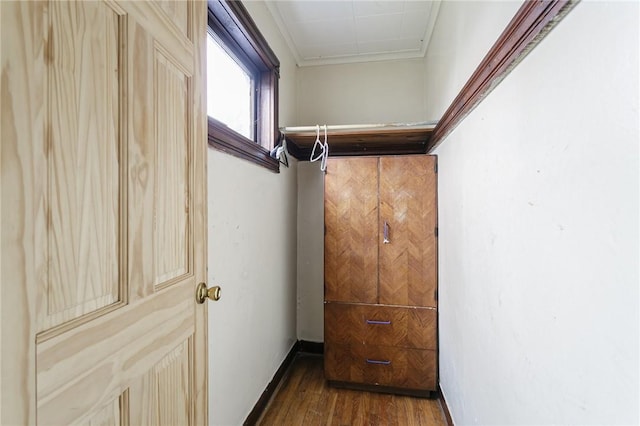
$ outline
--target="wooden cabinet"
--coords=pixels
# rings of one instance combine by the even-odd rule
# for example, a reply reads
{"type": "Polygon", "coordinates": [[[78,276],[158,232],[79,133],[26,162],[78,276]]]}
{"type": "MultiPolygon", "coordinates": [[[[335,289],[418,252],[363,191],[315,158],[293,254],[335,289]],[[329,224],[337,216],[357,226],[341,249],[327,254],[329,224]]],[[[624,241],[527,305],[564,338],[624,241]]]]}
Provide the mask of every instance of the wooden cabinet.
{"type": "Polygon", "coordinates": [[[437,223],[436,156],[350,157],[329,159],[325,181],[325,376],[333,384],[372,385],[384,390],[408,391],[418,394],[437,390],[437,223]]]}

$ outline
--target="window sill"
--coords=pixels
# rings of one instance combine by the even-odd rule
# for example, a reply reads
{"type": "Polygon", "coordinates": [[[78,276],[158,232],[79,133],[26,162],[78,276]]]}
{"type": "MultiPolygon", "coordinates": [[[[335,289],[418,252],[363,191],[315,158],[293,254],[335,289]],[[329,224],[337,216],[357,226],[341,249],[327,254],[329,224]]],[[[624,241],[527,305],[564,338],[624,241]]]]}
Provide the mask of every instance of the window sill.
{"type": "Polygon", "coordinates": [[[235,132],[217,120],[213,119],[212,117],[208,117],[208,142],[213,148],[245,160],[266,168],[274,172],[279,173],[279,161],[271,157],[269,151],[255,142],[235,132]]]}

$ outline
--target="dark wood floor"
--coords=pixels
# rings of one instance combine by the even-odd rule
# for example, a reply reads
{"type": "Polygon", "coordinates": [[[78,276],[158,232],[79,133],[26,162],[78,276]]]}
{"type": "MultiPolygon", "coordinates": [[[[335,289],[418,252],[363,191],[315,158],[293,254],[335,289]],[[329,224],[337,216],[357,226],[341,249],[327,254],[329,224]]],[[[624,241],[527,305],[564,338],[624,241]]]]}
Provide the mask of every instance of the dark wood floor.
{"type": "Polygon", "coordinates": [[[282,425],[296,425],[313,426],[317,425],[372,426],[376,425],[385,426],[437,425],[446,426],[446,422],[438,400],[334,388],[327,385],[323,375],[323,360],[321,356],[315,355],[299,354],[258,422],[261,426],[282,425]]]}

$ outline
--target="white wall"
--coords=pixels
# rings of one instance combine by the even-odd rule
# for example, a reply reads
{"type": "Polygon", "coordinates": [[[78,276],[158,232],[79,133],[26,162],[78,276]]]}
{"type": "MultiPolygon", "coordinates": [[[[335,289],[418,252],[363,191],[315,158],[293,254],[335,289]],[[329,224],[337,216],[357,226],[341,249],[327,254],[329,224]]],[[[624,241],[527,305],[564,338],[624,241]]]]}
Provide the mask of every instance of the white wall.
{"type": "MultiPolygon", "coordinates": [[[[436,153],[439,157],[440,382],[456,424],[508,425],[529,424],[639,424],[639,246],[639,144],[638,96],[639,3],[603,2],[581,2],[446,139],[436,153]]],[[[427,69],[453,67],[459,58],[475,47],[471,34],[450,33],[444,25],[434,31],[434,39],[461,47],[450,54],[428,59],[442,62],[436,65],[427,63],[427,69]]],[[[455,94],[441,72],[431,86],[429,111],[442,111],[441,99],[451,99],[455,94]]],[[[466,10],[445,1],[439,13],[456,12],[462,20],[471,19],[466,10]]],[[[499,3],[482,3],[488,15],[499,3]]]]}
{"type": "Polygon", "coordinates": [[[521,6],[523,1],[446,1],[442,2],[426,54],[425,71],[423,77],[425,81],[425,116],[439,120],[454,99],[521,6]]]}
{"type": "Polygon", "coordinates": [[[298,261],[297,272],[298,282],[297,327],[297,335],[300,340],[316,342],[324,342],[323,318],[324,282],[324,208],[323,204],[324,174],[321,170],[318,162],[298,162],[298,261]]]}
{"type": "MultiPolygon", "coordinates": [[[[281,174],[276,174],[253,164],[210,148],[208,154],[208,227],[209,285],[222,285],[222,299],[209,305],[209,416],[211,425],[237,425],[242,424],[296,340],[296,272],[297,162],[290,157],[291,168],[281,168],[281,174]]],[[[295,63],[263,2],[244,2],[245,6],[281,62],[280,95],[280,122],[285,123],[295,121],[295,63]]]]}
{"type": "Polygon", "coordinates": [[[298,74],[297,97],[298,119],[299,125],[330,124],[361,124],[426,121],[425,116],[424,63],[422,59],[405,60],[305,67],[300,68],[298,74]]]}

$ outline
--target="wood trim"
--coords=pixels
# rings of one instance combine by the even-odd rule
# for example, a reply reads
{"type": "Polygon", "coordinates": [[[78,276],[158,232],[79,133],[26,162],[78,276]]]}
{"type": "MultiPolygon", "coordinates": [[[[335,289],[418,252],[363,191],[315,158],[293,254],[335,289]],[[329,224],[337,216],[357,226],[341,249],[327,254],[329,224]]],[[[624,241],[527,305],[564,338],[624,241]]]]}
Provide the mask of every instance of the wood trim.
{"type": "Polygon", "coordinates": [[[208,127],[209,143],[215,148],[264,167],[275,172],[279,172],[279,161],[270,157],[269,152],[275,145],[279,135],[278,124],[278,83],[280,62],[240,1],[222,0],[208,0],[208,23],[209,31],[215,34],[232,56],[236,57],[253,79],[257,93],[255,104],[255,112],[254,141],[236,133],[217,120],[210,117],[208,127]]]}
{"type": "MultiPolygon", "coordinates": [[[[393,144],[387,144],[371,142],[346,146],[342,145],[340,146],[330,147],[329,157],[358,156],[374,156],[397,155],[402,155],[425,154],[426,147],[424,143],[411,143],[403,144],[399,143],[393,144]]],[[[298,147],[296,151],[290,150],[293,156],[299,160],[304,161],[309,161],[312,149],[310,148],[302,148],[298,147]],[[295,151],[297,155],[293,154],[295,151]]],[[[288,147],[292,146],[288,144],[288,147]]]]}
{"type": "MultiPolygon", "coordinates": [[[[194,194],[192,202],[193,206],[193,233],[194,243],[191,254],[194,267],[194,283],[207,282],[207,243],[206,239],[207,225],[207,147],[205,141],[208,131],[207,127],[206,72],[206,31],[207,27],[206,6],[203,2],[194,1],[190,6],[192,28],[195,33],[192,39],[194,46],[195,71],[194,75],[193,106],[194,116],[192,126],[194,145],[191,149],[196,150],[193,156],[193,176],[194,194]],[[196,234],[203,233],[204,235],[196,236],[196,234]]],[[[209,366],[208,305],[195,305],[195,332],[190,346],[194,351],[193,355],[194,383],[192,390],[195,401],[194,424],[209,424],[208,402],[209,398],[209,366]]]]}
{"type": "MultiPolygon", "coordinates": [[[[428,141],[433,129],[400,129],[350,130],[332,131],[328,132],[329,153],[330,157],[343,156],[364,156],[416,154],[425,154],[428,141]]],[[[316,132],[296,132],[286,133],[287,145],[290,154],[299,160],[308,161],[316,138],[316,132]]]]}
{"type": "Polygon", "coordinates": [[[242,425],[255,425],[266,408],[287,371],[299,353],[322,355],[324,350],[324,342],[318,342],[302,341],[298,340],[293,346],[274,375],[272,379],[263,392],[261,396],[242,425]]]}
{"type": "Polygon", "coordinates": [[[253,76],[261,74],[259,73],[267,68],[259,61],[255,63],[256,55],[251,55],[251,51],[247,52],[234,36],[237,35],[244,39],[240,30],[236,25],[232,17],[229,13],[218,1],[209,3],[208,16],[208,25],[209,31],[225,49],[239,64],[245,71],[253,76]]]}
{"type": "Polygon", "coordinates": [[[271,157],[269,151],[257,143],[235,132],[214,118],[208,116],[208,141],[209,145],[216,149],[230,154],[237,157],[253,162],[274,172],[279,173],[279,161],[271,157]]]}
{"type": "MultiPolygon", "coordinates": [[[[303,150],[296,142],[291,140],[287,137],[286,139],[287,143],[287,150],[288,154],[299,160],[304,161],[309,161],[310,155],[310,150],[306,149],[303,150]]],[[[282,140],[282,133],[281,135],[278,140],[282,140]]]]}
{"type": "Polygon", "coordinates": [[[296,341],[278,369],[249,414],[243,423],[244,426],[248,426],[255,425],[266,408],[283,378],[300,350],[301,345],[301,341],[296,341]]]}
{"type": "Polygon", "coordinates": [[[299,345],[299,353],[304,353],[318,355],[322,355],[324,352],[324,342],[315,342],[300,340],[302,341],[298,341],[299,345]]]}
{"type": "Polygon", "coordinates": [[[277,125],[279,121],[279,77],[276,71],[272,69],[261,73],[259,79],[257,119],[256,122],[256,131],[257,139],[264,148],[270,150],[277,146],[280,138],[280,133],[277,125]]]}
{"type": "MultiPolygon", "coordinates": [[[[291,366],[298,355],[302,353],[318,355],[322,355],[324,351],[324,342],[299,341],[294,344],[255,405],[243,423],[244,426],[250,426],[256,424],[267,407],[288,370],[291,366]]],[[[403,389],[392,387],[358,384],[336,381],[327,381],[332,386],[340,388],[398,394],[424,398],[437,398],[439,402],[447,422],[448,426],[454,426],[454,425],[439,384],[437,391],[430,391],[407,389],[403,389]]]]}
{"type": "Polygon", "coordinates": [[[235,44],[246,54],[250,57],[251,61],[263,71],[274,69],[279,78],[279,72],[280,62],[257,27],[249,13],[240,1],[218,0],[208,0],[208,7],[217,16],[224,17],[219,23],[225,30],[229,37],[235,40],[235,44]]]}
{"type": "Polygon", "coordinates": [[[398,426],[419,425],[425,426],[446,425],[438,400],[434,398],[399,397],[395,394],[388,395],[370,392],[357,392],[329,387],[324,376],[323,358],[315,355],[301,354],[295,361],[259,421],[261,425],[300,425],[304,426],[373,425],[381,426],[394,425],[398,426]]]}
{"type": "Polygon", "coordinates": [[[449,426],[454,426],[454,422],[453,421],[447,404],[441,389],[440,385],[438,383],[437,395],[440,405],[441,408],[447,424],[449,426]]]}
{"type": "Polygon", "coordinates": [[[444,114],[435,129],[427,145],[427,152],[431,153],[444,139],[500,82],[546,35],[576,4],[577,0],[529,0],[524,3],[503,32],[444,114]]]}

